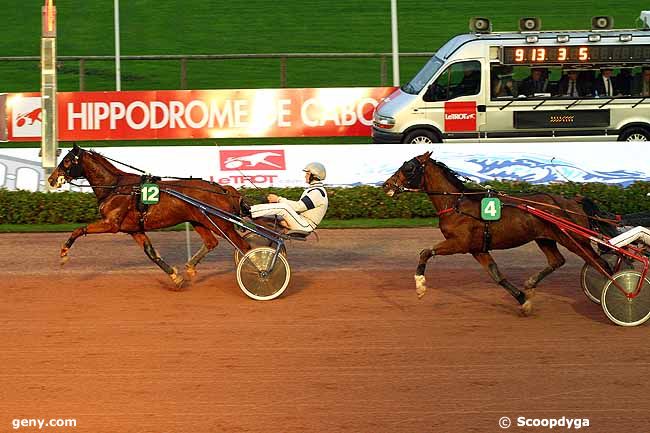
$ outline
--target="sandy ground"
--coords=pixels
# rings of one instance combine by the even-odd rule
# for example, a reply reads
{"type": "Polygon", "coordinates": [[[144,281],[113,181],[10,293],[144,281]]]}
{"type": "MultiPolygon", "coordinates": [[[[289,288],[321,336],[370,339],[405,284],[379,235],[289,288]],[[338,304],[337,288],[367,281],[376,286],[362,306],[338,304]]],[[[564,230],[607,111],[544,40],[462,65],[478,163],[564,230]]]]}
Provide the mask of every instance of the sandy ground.
{"type": "MultiPolygon", "coordinates": [[[[568,263],[539,286],[533,317],[520,317],[515,302],[468,256],[439,257],[430,262],[426,273],[431,289],[421,301],[415,296],[413,278],[418,252],[441,238],[437,229],[376,230],[320,230],[320,241],[294,242],[288,248],[293,277],[286,294],[272,302],[256,302],[245,297],[236,284],[231,246],[224,244],[206,258],[194,283],[181,292],[171,291],[168,278],[152,265],[128,235],[101,235],[79,239],[65,268],[59,268],[58,251],[67,234],[0,235],[2,288],[0,300],[0,431],[36,432],[37,428],[12,429],[12,420],[24,418],[75,418],[77,428],[45,428],[40,431],[109,433],[178,432],[499,432],[498,419],[507,415],[515,423],[508,431],[552,431],[546,428],[516,427],[517,418],[589,418],[589,432],[650,432],[649,359],[650,325],[624,329],[610,323],[600,308],[583,296],[578,279],[581,262],[566,252],[568,263]]],[[[532,244],[518,249],[494,253],[502,271],[518,284],[545,265],[543,255],[532,244]]],[[[169,262],[181,267],[185,258],[184,233],[153,233],[154,244],[169,262]]]]}

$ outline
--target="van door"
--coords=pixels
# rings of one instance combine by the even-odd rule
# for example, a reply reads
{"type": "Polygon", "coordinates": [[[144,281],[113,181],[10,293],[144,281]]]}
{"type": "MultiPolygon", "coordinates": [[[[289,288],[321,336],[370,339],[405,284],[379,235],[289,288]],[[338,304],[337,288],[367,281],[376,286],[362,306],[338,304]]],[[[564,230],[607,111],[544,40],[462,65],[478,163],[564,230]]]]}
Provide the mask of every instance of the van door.
{"type": "Polygon", "coordinates": [[[479,128],[485,121],[485,80],[480,60],[465,60],[450,64],[427,89],[423,96],[424,108],[427,117],[443,134],[443,139],[466,139],[477,140],[479,136],[479,128]]]}

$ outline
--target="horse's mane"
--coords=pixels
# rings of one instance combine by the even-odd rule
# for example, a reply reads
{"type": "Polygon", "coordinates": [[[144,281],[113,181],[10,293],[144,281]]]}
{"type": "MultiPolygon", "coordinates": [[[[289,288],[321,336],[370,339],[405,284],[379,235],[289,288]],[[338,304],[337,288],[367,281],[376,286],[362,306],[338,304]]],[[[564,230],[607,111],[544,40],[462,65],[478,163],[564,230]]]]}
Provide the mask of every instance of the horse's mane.
{"type": "Polygon", "coordinates": [[[441,169],[443,175],[453,186],[457,188],[462,192],[470,192],[477,191],[479,190],[467,187],[463,181],[458,178],[459,174],[455,171],[450,168],[445,164],[439,161],[430,158],[429,160],[436,166],[441,169]]]}
{"type": "Polygon", "coordinates": [[[107,160],[105,156],[98,152],[93,150],[88,150],[86,151],[90,156],[94,156],[93,160],[94,160],[101,165],[113,175],[121,175],[132,174],[123,171],[119,169],[107,160]]]}

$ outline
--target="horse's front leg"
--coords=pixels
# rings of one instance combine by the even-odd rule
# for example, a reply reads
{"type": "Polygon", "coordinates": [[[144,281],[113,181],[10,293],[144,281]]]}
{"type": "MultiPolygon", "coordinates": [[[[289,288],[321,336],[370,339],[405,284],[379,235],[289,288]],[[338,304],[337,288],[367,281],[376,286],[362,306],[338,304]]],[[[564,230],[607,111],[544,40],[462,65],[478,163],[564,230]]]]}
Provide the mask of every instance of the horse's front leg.
{"type": "Polygon", "coordinates": [[[534,290],[530,290],[523,292],[521,291],[504,277],[499,270],[498,267],[493,258],[489,253],[472,253],[473,257],[481,264],[495,282],[504,288],[517,300],[520,305],[522,314],[529,315],[532,311],[532,298],[534,294],[534,290]]]}
{"type": "Polygon", "coordinates": [[[147,235],[143,232],[131,233],[133,238],[143,249],[148,258],[163,270],[170,278],[173,281],[177,288],[181,288],[185,280],[178,272],[176,268],[169,265],[163,260],[153,246],[147,235]]]}
{"type": "Polygon", "coordinates": [[[68,252],[78,237],[89,234],[108,233],[116,233],[119,231],[119,227],[117,223],[106,220],[101,220],[76,229],[72,232],[69,238],[62,247],[60,253],[61,263],[62,267],[69,259],[68,252]]]}
{"type": "Polygon", "coordinates": [[[420,257],[414,278],[416,286],[416,293],[418,298],[422,298],[427,290],[425,274],[426,269],[426,265],[429,259],[436,255],[449,255],[468,252],[456,239],[448,239],[439,243],[430,249],[425,249],[420,252],[420,257]]]}

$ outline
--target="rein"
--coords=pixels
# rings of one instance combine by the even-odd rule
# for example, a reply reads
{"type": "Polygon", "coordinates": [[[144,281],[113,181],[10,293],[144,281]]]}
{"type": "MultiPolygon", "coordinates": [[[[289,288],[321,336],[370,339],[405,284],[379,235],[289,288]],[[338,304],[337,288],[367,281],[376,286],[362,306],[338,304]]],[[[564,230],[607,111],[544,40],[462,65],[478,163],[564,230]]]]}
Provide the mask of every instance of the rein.
{"type": "Polygon", "coordinates": [[[91,150],[86,150],[86,152],[99,156],[109,161],[119,164],[128,168],[130,168],[140,173],[145,174],[147,173],[145,171],[130,165],[98,153],[98,152],[91,150]]]}
{"type": "Polygon", "coordinates": [[[576,215],[581,216],[585,216],[589,219],[595,220],[608,223],[613,225],[617,225],[619,221],[611,219],[603,218],[595,216],[584,215],[578,212],[573,211],[559,207],[560,206],[550,204],[527,199],[525,199],[514,196],[509,195],[501,192],[497,192],[499,196],[507,197],[509,199],[520,202],[533,204],[562,211],[567,213],[576,215]]]}
{"type": "MultiPolygon", "coordinates": [[[[94,155],[99,156],[107,160],[126,167],[134,170],[142,174],[148,174],[146,171],[112,158],[108,157],[97,152],[92,150],[87,150],[85,151],[94,155]]],[[[163,176],[154,176],[161,179],[182,180],[204,180],[197,178],[191,177],[163,176]]]]}
{"type": "MultiPolygon", "coordinates": [[[[164,187],[179,187],[197,191],[209,192],[215,194],[232,195],[222,187],[220,184],[207,181],[203,179],[190,177],[188,178],[168,176],[163,176],[161,177],[155,176],[156,178],[161,179],[177,180],[182,181],[195,180],[205,182],[211,185],[219,187],[221,191],[215,191],[211,189],[203,188],[196,186],[191,186],[179,184],[168,184],[164,185],[160,188],[163,192],[167,188],[164,187]]],[[[79,188],[87,188],[85,187],[104,189],[114,189],[130,187],[132,191],[135,187],[142,185],[140,182],[117,185],[94,185],[90,183],[87,185],[83,185],[70,181],[69,184],[79,188]]],[[[85,150],[89,153],[134,170],[142,174],[146,174],[145,171],[133,166],[111,158],[101,154],[92,150],[85,150]]],[[[75,165],[79,164],[78,160],[79,156],[75,154],[75,165]]],[[[127,175],[135,175],[135,173],[124,173],[127,175]]]]}

